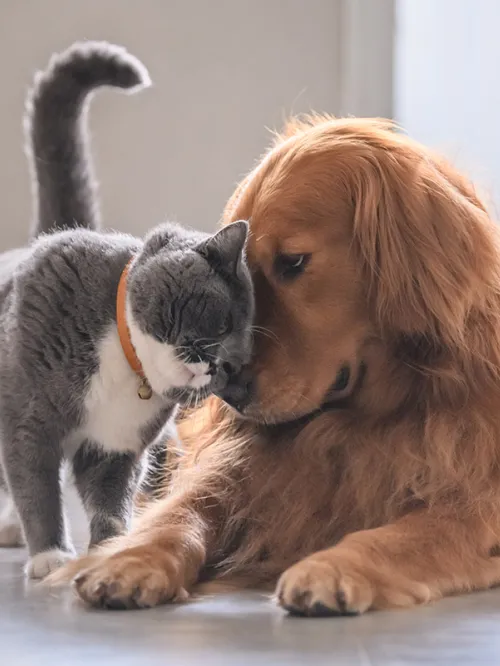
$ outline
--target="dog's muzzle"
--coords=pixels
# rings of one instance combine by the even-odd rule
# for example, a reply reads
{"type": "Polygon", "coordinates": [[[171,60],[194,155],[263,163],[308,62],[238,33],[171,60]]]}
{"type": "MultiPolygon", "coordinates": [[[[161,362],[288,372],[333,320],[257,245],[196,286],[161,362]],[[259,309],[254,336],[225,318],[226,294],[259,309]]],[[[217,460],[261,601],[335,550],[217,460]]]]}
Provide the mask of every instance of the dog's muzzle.
{"type": "Polygon", "coordinates": [[[229,372],[227,382],[221,390],[217,391],[217,395],[225,402],[239,413],[243,413],[245,409],[251,401],[253,392],[254,385],[251,372],[248,367],[243,367],[238,373],[229,372]]]}

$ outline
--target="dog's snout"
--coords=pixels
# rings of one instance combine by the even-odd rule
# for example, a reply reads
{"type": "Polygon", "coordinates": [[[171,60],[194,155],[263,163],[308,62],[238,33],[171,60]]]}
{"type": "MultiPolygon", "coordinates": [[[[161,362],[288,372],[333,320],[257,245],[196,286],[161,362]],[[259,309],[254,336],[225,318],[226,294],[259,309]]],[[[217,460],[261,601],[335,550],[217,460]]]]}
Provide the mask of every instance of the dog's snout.
{"type": "Polygon", "coordinates": [[[243,412],[245,408],[250,402],[252,397],[253,381],[251,373],[247,368],[243,368],[240,372],[236,373],[228,372],[228,380],[224,388],[220,391],[219,396],[223,400],[230,406],[239,412],[243,412]]]}

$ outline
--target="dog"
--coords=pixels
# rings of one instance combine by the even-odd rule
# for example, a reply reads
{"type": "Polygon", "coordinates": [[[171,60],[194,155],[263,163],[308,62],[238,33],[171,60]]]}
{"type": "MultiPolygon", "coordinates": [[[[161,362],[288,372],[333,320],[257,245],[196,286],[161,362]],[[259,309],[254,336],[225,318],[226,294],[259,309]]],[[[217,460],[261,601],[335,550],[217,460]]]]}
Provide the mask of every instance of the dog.
{"type": "Polygon", "coordinates": [[[150,506],[132,532],[54,575],[60,579],[74,577],[76,592],[91,605],[112,608],[146,607],[187,597],[203,579],[275,589],[276,602],[290,613],[307,616],[353,615],[376,609],[402,607],[429,602],[454,593],[488,588],[500,582],[500,250],[496,226],[471,183],[442,158],[400,133],[389,121],[316,116],[292,121],[254,170],[241,182],[225,209],[224,222],[248,218],[251,231],[247,253],[254,281],[257,305],[253,362],[234,376],[221,399],[213,398],[183,420],[178,431],[186,449],[164,498],[150,506]]]}

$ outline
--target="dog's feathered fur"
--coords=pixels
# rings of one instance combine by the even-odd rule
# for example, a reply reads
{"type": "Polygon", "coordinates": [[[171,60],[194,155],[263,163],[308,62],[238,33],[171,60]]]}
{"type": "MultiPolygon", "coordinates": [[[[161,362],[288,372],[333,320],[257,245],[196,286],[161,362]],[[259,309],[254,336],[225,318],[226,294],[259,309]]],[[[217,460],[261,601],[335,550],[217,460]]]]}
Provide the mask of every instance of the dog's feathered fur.
{"type": "Polygon", "coordinates": [[[254,372],[257,390],[243,420],[213,398],[180,425],[186,451],[166,497],[150,508],[130,535],[70,567],[60,578],[82,571],[77,582],[78,593],[91,604],[144,606],[184,595],[205,572],[213,577],[238,579],[246,585],[278,582],[277,597],[285,608],[302,614],[347,613],[428,601],[456,591],[483,588],[500,582],[500,559],[496,556],[500,533],[500,252],[495,224],[471,184],[444,160],[401,134],[385,121],[315,117],[291,122],[272,149],[238,187],[225,212],[225,222],[244,217],[252,220],[248,256],[253,271],[257,301],[254,372]],[[364,379],[351,387],[345,408],[324,411],[304,425],[292,420],[322,407],[339,367],[346,363],[354,370],[364,367],[364,379]],[[290,283],[279,282],[272,268],[279,252],[311,254],[305,273],[290,283]]]}

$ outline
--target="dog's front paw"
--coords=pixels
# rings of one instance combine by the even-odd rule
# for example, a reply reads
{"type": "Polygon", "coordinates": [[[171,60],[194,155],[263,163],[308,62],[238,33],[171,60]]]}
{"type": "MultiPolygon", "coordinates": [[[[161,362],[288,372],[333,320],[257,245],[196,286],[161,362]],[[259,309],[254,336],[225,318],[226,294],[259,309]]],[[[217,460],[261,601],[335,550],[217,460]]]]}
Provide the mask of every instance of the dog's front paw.
{"type": "Polygon", "coordinates": [[[360,554],[353,551],[332,548],[332,549],[313,554],[286,570],[279,580],[276,592],[277,602],[291,614],[315,617],[346,615],[357,615],[373,609],[409,606],[430,601],[430,591],[427,586],[406,577],[394,566],[378,569],[370,561],[365,562],[360,554]]]}
{"type": "Polygon", "coordinates": [[[277,585],[276,596],[279,604],[291,614],[304,616],[319,617],[345,615],[356,615],[364,612],[370,608],[374,598],[373,589],[369,581],[362,578],[347,569],[340,567],[333,562],[311,556],[301,561],[287,570],[281,577],[277,585]]]}
{"type": "Polygon", "coordinates": [[[183,586],[182,566],[177,557],[157,547],[136,547],[124,550],[113,555],[94,556],[92,566],[81,571],[74,580],[74,586],[78,595],[87,603],[96,607],[121,610],[139,608],[147,608],[171,601],[178,601],[186,599],[188,595],[183,586]]]}
{"type": "Polygon", "coordinates": [[[50,550],[38,553],[29,559],[25,567],[25,572],[28,577],[34,579],[42,579],[66,564],[70,560],[74,559],[76,553],[57,549],[50,550]]]}

